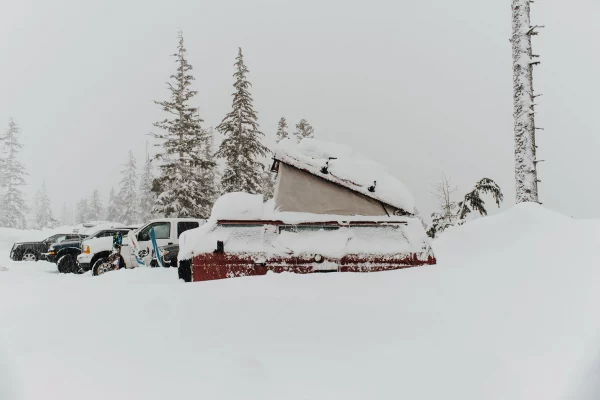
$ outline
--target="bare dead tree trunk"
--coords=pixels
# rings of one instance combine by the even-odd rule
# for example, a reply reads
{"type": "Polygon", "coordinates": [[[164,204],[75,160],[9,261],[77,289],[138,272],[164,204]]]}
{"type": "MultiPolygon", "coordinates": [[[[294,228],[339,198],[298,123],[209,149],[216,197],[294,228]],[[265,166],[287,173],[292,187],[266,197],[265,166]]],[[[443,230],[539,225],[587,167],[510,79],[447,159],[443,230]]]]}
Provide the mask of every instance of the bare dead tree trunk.
{"type": "Polygon", "coordinates": [[[443,217],[444,221],[448,223],[452,223],[454,216],[454,210],[456,207],[456,203],[451,200],[451,195],[458,189],[455,187],[451,187],[451,179],[442,173],[440,182],[434,186],[434,192],[432,192],[436,199],[437,199],[440,211],[440,215],[443,217]]]}
{"type": "Polygon", "coordinates": [[[512,22],[513,32],[512,36],[513,74],[515,157],[516,202],[538,202],[538,186],[535,135],[534,107],[533,76],[532,72],[533,66],[539,62],[533,60],[531,36],[537,34],[536,27],[532,27],[530,23],[530,0],[512,0],[512,22]]]}

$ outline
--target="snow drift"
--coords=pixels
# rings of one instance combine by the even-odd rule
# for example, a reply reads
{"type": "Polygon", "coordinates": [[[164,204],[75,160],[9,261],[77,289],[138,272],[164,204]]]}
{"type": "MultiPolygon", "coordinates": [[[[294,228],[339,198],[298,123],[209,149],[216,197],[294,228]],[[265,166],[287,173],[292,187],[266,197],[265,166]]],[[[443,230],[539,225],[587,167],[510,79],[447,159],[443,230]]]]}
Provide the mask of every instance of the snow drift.
{"type": "Polygon", "coordinates": [[[600,325],[597,315],[600,279],[597,256],[600,239],[600,220],[573,220],[532,204],[522,204],[504,213],[448,230],[434,245],[439,265],[373,274],[278,275],[187,284],[177,282],[176,271],[168,269],[138,269],[113,272],[100,277],[52,274],[48,263],[9,263],[3,254],[0,263],[10,269],[0,273],[0,344],[10,351],[12,386],[27,399],[199,399],[448,399],[596,399],[599,393],[600,325]]]}

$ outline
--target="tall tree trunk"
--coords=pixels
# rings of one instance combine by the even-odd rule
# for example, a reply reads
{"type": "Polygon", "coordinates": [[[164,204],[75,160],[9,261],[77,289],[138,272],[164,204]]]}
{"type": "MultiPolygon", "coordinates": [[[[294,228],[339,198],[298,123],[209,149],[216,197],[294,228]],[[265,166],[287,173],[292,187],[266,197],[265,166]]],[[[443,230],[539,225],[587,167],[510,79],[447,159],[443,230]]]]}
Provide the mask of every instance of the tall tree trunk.
{"type": "Polygon", "coordinates": [[[530,0],[513,0],[512,7],[513,29],[512,40],[513,70],[514,110],[515,160],[516,202],[538,202],[538,196],[536,160],[533,78],[532,73],[533,63],[532,56],[531,35],[535,33],[530,24],[530,0]]]}

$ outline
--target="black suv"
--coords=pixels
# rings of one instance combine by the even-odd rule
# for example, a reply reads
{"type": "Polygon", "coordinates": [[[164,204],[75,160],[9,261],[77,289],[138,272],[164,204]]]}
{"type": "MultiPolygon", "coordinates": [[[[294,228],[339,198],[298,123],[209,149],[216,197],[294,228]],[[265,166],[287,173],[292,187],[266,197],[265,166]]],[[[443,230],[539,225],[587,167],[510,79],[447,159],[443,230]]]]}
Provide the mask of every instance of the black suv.
{"type": "Polygon", "coordinates": [[[70,272],[76,272],[75,261],[77,255],[81,253],[81,241],[87,237],[83,237],[79,239],[70,239],[51,245],[48,250],[48,253],[42,255],[42,258],[47,261],[57,264],[59,272],[63,273],[70,272]]]}
{"type": "Polygon", "coordinates": [[[42,259],[44,254],[48,252],[49,247],[53,244],[62,242],[66,240],[80,240],[87,235],[70,233],[68,234],[59,234],[53,235],[40,242],[23,242],[15,243],[12,248],[10,254],[10,258],[15,261],[36,261],[42,259]]]}

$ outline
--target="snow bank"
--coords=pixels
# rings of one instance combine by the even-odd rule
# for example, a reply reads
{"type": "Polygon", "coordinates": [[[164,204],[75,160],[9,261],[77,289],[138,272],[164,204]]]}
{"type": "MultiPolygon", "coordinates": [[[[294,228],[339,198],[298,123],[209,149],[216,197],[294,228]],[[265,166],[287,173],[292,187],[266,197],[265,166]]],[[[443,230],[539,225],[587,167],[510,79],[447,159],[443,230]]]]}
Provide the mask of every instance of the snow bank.
{"type": "Polygon", "coordinates": [[[55,274],[38,262],[0,272],[0,343],[11,349],[10,369],[24,400],[54,398],[65,400],[146,399],[338,399],[437,399],[588,400],[599,398],[600,324],[596,311],[600,300],[597,250],[600,246],[600,220],[572,220],[531,204],[523,204],[503,213],[451,229],[433,244],[439,265],[380,273],[295,275],[281,274],[189,284],[178,281],[175,269],[139,269],[113,272],[100,277],[55,274]]]}
{"type": "Polygon", "coordinates": [[[409,190],[381,164],[367,158],[347,146],[313,139],[304,139],[298,144],[293,139],[283,139],[277,146],[274,153],[274,158],[298,168],[306,170],[324,179],[333,181],[348,188],[414,214],[415,205],[413,197],[409,190]],[[323,174],[319,171],[328,163],[328,174],[323,174]],[[372,186],[376,182],[375,192],[368,191],[368,187],[372,186]]]}

